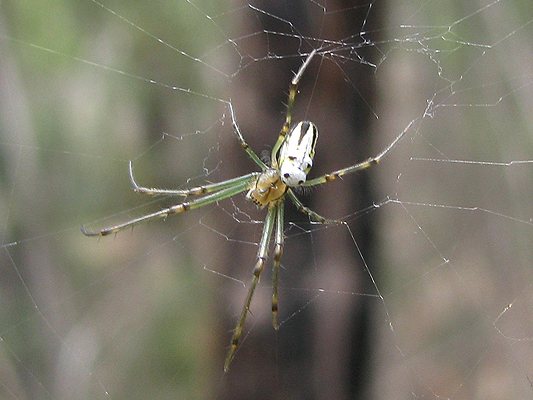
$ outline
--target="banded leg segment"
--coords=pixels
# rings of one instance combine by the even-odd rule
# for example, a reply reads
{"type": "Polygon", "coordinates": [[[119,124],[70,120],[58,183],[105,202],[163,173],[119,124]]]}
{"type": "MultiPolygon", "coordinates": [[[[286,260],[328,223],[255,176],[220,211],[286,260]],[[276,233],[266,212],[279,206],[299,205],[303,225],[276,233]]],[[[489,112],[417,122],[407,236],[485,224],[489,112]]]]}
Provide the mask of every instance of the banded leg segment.
{"type": "Polygon", "coordinates": [[[263,170],[267,169],[267,167],[263,161],[257,155],[248,144],[245,140],[237,124],[235,115],[234,110],[230,102],[229,101],[228,106],[230,111],[233,129],[238,139],[241,146],[244,150],[257,165],[263,170]]]}
{"type": "Polygon", "coordinates": [[[325,183],[347,174],[361,170],[366,169],[380,162],[389,152],[403,137],[406,133],[412,124],[410,123],[387,147],[374,157],[372,157],[364,161],[348,167],[338,170],[304,182],[301,186],[312,186],[325,183]]]}
{"type": "Polygon", "coordinates": [[[292,120],[293,111],[298,85],[303,74],[316,53],[316,49],[313,49],[309,54],[293,78],[289,90],[289,95],[287,104],[286,119],[275,144],[272,150],[271,157],[272,168],[279,168],[278,161],[278,153],[289,131],[292,120]]]}
{"type": "Polygon", "coordinates": [[[175,214],[194,209],[199,208],[203,206],[235,195],[248,189],[250,184],[247,180],[238,184],[190,201],[181,203],[161,210],[114,226],[97,231],[87,231],[83,225],[81,227],[82,232],[87,236],[105,236],[116,233],[128,227],[144,222],[160,218],[165,218],[170,215],[175,214]]]}
{"type": "Polygon", "coordinates": [[[333,220],[327,219],[323,217],[309,208],[303,205],[303,203],[298,199],[290,187],[287,191],[287,194],[291,200],[298,210],[308,215],[313,221],[323,224],[343,224],[343,221],[333,220]]]}
{"type": "Polygon", "coordinates": [[[350,173],[369,168],[373,165],[378,163],[383,155],[379,158],[370,158],[365,161],[343,169],[335,171],[307,181],[301,184],[301,186],[313,186],[329,182],[337,178],[350,173]]]}
{"type": "Polygon", "coordinates": [[[224,371],[228,371],[231,362],[233,358],[241,337],[246,318],[249,311],[250,303],[267,259],[268,253],[268,248],[273,229],[274,221],[276,218],[276,206],[268,209],[267,215],[265,221],[259,247],[257,255],[257,261],[253,271],[253,278],[249,288],[248,292],[239,320],[233,333],[229,350],[225,362],[224,371]]]}
{"type": "Polygon", "coordinates": [[[276,210],[276,221],[275,244],[273,258],[274,260],[272,282],[273,280],[272,307],[272,318],[274,329],[280,329],[277,321],[278,307],[278,280],[279,276],[280,260],[283,254],[284,240],[283,228],[284,222],[284,202],[280,202],[276,210]]]}
{"type": "Polygon", "coordinates": [[[130,180],[133,186],[134,191],[140,194],[155,195],[186,196],[192,196],[215,192],[241,183],[246,181],[251,182],[261,174],[260,172],[253,172],[245,175],[220,182],[184,189],[172,189],[150,188],[139,186],[135,180],[133,174],[131,160],[129,166],[129,170],[130,180]]]}

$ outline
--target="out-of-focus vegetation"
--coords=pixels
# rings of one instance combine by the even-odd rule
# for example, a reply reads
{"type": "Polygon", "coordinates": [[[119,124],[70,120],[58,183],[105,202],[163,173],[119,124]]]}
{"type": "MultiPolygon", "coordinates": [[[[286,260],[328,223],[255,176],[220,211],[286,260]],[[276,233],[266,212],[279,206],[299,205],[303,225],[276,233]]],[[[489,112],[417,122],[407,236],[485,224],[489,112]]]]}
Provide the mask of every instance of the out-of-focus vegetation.
{"type": "MultiPolygon", "coordinates": [[[[334,389],[366,385],[368,398],[385,399],[416,397],[462,399],[531,399],[531,214],[532,171],[528,163],[507,166],[421,161],[415,158],[502,162],[533,159],[531,105],[533,15],[528,2],[503,0],[486,7],[480,2],[423,3],[412,1],[375,2],[368,19],[378,18],[374,52],[386,56],[372,73],[372,81],[349,82],[349,71],[370,68],[351,59],[337,68],[326,59],[309,68],[317,74],[307,80],[298,116],[315,120],[321,129],[314,171],[343,167],[381,151],[412,120],[417,119],[404,139],[377,168],[304,194],[318,211],[347,216],[349,227],[321,229],[305,225],[305,217],[287,226],[281,304],[286,324],[277,333],[270,327],[268,277],[254,301],[267,306],[254,309],[254,326],[236,356],[235,369],[224,377],[221,366],[243,286],[250,279],[262,213],[240,199],[99,240],[85,237],[78,231],[81,223],[95,229],[141,215],[176,200],[142,198],[132,192],[127,167],[131,159],[138,183],[148,186],[174,187],[220,180],[254,168],[234,139],[225,101],[231,100],[245,134],[259,154],[272,144],[279,128],[291,68],[268,52],[287,43],[288,61],[301,62],[297,52],[310,43],[290,35],[264,35],[267,17],[242,3],[170,1],[16,1],[0,3],[0,231],[2,236],[0,281],[1,397],[21,399],[138,399],[238,397],[259,391],[267,398],[327,398],[334,389]],[[360,200],[360,179],[371,177],[365,193],[382,207],[358,214],[373,202],[360,200]],[[359,362],[371,353],[372,364],[353,378],[359,362]],[[275,371],[260,368],[262,360],[277,360],[275,371]],[[365,266],[372,272],[384,301],[374,290],[365,266]],[[346,132],[345,126],[363,120],[365,127],[346,132]],[[380,117],[369,123],[361,115],[370,110],[380,117]],[[367,267],[360,261],[357,244],[362,244],[367,267]],[[367,214],[375,218],[368,227],[359,220],[367,214]],[[362,114],[346,114],[355,101],[362,114]],[[369,145],[363,149],[352,145],[352,137],[369,145]],[[420,120],[428,104],[440,104],[420,120]]],[[[288,0],[276,11],[309,21],[272,19],[279,30],[301,25],[325,28],[309,35],[323,40],[337,26],[323,26],[311,16],[333,17],[312,2],[306,2],[308,12],[293,13],[288,0]]],[[[339,18],[355,36],[342,39],[355,44],[358,30],[339,18]]]]}

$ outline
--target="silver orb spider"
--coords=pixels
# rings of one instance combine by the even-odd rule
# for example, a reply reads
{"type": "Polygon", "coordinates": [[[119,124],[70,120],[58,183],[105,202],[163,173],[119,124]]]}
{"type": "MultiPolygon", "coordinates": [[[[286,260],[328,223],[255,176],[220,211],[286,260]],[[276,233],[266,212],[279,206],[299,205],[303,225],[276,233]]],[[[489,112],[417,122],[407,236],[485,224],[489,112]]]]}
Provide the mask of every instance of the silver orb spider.
{"type": "Polygon", "coordinates": [[[271,153],[270,165],[265,164],[245,141],[235,120],[234,112],[229,102],[233,128],[243,149],[262,170],[217,183],[213,183],[188,189],[169,189],[147,188],[138,185],[134,179],[131,162],[129,164],[130,179],[135,192],[139,194],[181,196],[201,196],[192,200],[183,202],[135,219],[97,231],[89,231],[82,224],[81,231],[88,236],[105,236],[116,233],[128,227],[144,222],[195,209],[247,191],[246,198],[252,201],[261,209],[267,207],[267,212],[257,254],[257,259],[253,272],[253,276],[244,305],[231,339],[230,346],[224,365],[224,372],[228,370],[240,340],[253,295],[266,262],[274,225],[276,225],[274,239],[273,282],[272,303],[273,325],[275,329],[279,328],[277,321],[278,305],[278,279],[280,263],[284,244],[283,228],[284,224],[284,203],[287,196],[298,209],[316,222],[326,224],[339,224],[344,222],[326,219],[305,206],[295,195],[293,188],[314,186],[328,182],[349,173],[365,169],[379,162],[405,134],[406,129],[381,153],[364,161],[310,180],[306,179],[312,165],[318,133],[317,127],[310,121],[301,121],[291,130],[292,113],[299,81],[316,53],[313,49],[309,54],[293,78],[290,85],[285,122],[271,153]]]}

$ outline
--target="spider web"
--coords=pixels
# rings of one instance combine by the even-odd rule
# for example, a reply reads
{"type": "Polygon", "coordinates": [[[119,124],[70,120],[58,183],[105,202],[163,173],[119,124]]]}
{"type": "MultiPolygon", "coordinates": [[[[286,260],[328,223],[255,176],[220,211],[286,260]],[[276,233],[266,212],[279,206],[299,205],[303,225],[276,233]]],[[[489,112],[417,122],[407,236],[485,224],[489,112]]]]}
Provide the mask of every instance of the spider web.
{"type": "Polygon", "coordinates": [[[178,0],[143,4],[87,0],[80,2],[3,2],[2,7],[0,180],[2,243],[2,266],[0,347],[2,399],[108,398],[343,398],[357,395],[368,398],[513,399],[532,398],[533,350],[531,244],[533,231],[531,113],[533,79],[531,53],[533,12],[528,3],[515,0],[464,2],[375,1],[360,5],[305,1],[295,13],[293,1],[281,1],[271,8],[259,2],[221,4],[178,0]],[[136,178],[142,185],[175,188],[223,180],[256,169],[234,139],[229,106],[234,108],[238,126],[257,153],[270,150],[282,122],[290,76],[313,47],[319,53],[304,76],[294,118],[314,120],[321,129],[312,177],[347,166],[376,154],[403,135],[379,165],[301,194],[302,200],[322,215],[347,221],[343,226],[322,226],[289,209],[285,223],[286,240],[280,280],[280,329],[275,332],[270,323],[270,274],[266,271],[253,301],[246,332],[229,373],[222,373],[223,358],[251,276],[264,216],[240,196],[161,222],[156,222],[101,240],[90,240],[79,233],[80,223],[102,228],[172,204],[177,199],[140,197],[132,193],[126,164],[132,159],[136,178]],[[367,129],[348,137],[347,125],[367,114],[367,129]],[[334,107],[354,104],[363,114],[354,116],[334,107]],[[288,360],[301,360],[307,369],[292,368],[288,360]],[[347,21],[348,33],[339,29],[339,21],[347,21]]]}

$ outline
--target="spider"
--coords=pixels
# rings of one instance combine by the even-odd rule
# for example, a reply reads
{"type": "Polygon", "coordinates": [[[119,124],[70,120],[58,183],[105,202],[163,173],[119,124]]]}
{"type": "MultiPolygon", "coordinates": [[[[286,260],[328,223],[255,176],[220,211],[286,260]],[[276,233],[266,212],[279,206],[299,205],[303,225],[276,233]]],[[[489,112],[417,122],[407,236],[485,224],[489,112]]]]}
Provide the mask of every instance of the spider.
{"type": "Polygon", "coordinates": [[[318,133],[316,125],[309,121],[301,121],[291,130],[292,115],[298,85],[304,72],[317,52],[316,48],[308,54],[305,60],[291,81],[284,124],[273,147],[269,165],[262,161],[246,142],[237,125],[233,109],[229,103],[233,129],[243,149],[261,170],[224,181],[186,189],[163,189],[142,187],[137,184],[133,176],[132,163],[129,163],[129,174],[134,191],[140,194],[180,196],[200,196],[195,198],[99,231],[89,231],[82,224],[81,231],[88,236],[107,236],[139,223],[195,209],[247,191],[246,198],[254,202],[259,209],[268,208],[257,253],[257,259],[253,272],[253,277],[239,318],[233,333],[224,366],[224,371],[228,371],[239,343],[254,293],[267,259],[269,247],[273,231],[274,235],[272,307],[272,322],[275,329],[280,328],[277,321],[278,307],[278,278],[281,258],[284,245],[284,204],[287,196],[299,210],[308,215],[312,221],[324,224],[339,224],[343,221],[328,220],[307,207],[296,197],[294,189],[300,187],[309,187],[325,183],[349,173],[365,169],[379,162],[403,136],[405,130],[386,148],[379,154],[364,161],[310,180],[306,179],[312,165],[318,133]]]}

